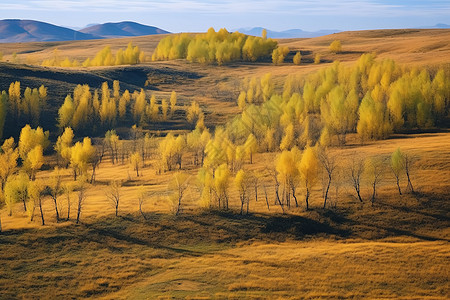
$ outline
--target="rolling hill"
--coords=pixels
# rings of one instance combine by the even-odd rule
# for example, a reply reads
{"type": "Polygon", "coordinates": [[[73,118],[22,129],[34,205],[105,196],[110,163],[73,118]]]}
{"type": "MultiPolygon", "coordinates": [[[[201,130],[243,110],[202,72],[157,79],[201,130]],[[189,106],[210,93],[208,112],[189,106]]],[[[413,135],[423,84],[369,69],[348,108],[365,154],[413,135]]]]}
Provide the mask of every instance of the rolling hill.
{"type": "Polygon", "coordinates": [[[26,42],[49,41],[61,41],[82,40],[97,39],[102,38],[88,33],[79,32],[68,28],[62,27],[39,21],[29,20],[8,19],[6,20],[0,20],[0,43],[26,42]]]}
{"type": "Polygon", "coordinates": [[[159,28],[153,26],[149,26],[141,24],[134,22],[124,21],[126,22],[112,23],[107,23],[90,26],[79,31],[86,34],[90,34],[107,38],[127,37],[136,36],[141,36],[159,34],[165,34],[170,33],[159,28]]]}

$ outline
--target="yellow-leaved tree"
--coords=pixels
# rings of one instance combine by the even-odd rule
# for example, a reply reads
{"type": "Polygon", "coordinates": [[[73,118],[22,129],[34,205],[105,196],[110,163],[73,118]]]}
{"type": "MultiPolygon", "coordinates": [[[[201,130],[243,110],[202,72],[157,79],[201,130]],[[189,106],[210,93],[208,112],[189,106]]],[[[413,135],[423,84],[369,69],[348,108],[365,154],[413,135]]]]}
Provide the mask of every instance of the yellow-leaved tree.
{"type": "Polygon", "coordinates": [[[250,193],[252,185],[252,179],[250,173],[242,169],[237,172],[235,177],[234,179],[234,183],[239,193],[239,196],[241,205],[240,214],[243,214],[243,208],[245,204],[246,206],[246,213],[248,214],[249,209],[250,193]]]}
{"type": "Polygon", "coordinates": [[[302,57],[300,51],[299,51],[294,55],[293,59],[293,63],[296,65],[300,65],[301,63],[301,59],[302,57]]]}
{"type": "Polygon", "coordinates": [[[40,127],[35,128],[37,129],[33,129],[28,125],[27,125],[21,129],[18,146],[19,152],[20,157],[25,161],[29,152],[37,146],[40,145],[44,151],[50,144],[48,137],[49,137],[49,131],[45,131],[40,127]]]}
{"type": "Polygon", "coordinates": [[[16,149],[14,143],[14,138],[10,138],[5,140],[1,148],[0,159],[0,171],[1,189],[3,190],[4,186],[9,177],[13,174],[17,166],[17,161],[19,154],[17,147],[16,149]]]}
{"type": "Polygon", "coordinates": [[[169,200],[171,203],[175,212],[175,215],[177,215],[181,212],[182,204],[182,200],[187,189],[189,185],[189,177],[187,174],[177,171],[173,176],[170,182],[169,183],[168,188],[171,192],[169,195],[169,200]]]}
{"type": "Polygon", "coordinates": [[[66,167],[69,162],[71,157],[71,149],[73,141],[74,135],[73,131],[70,127],[66,127],[63,133],[58,137],[55,145],[54,148],[58,154],[58,157],[62,158],[63,162],[64,167],[65,165],[66,167]]]}
{"type": "Polygon", "coordinates": [[[309,210],[309,199],[311,190],[316,183],[318,176],[319,164],[319,160],[318,160],[316,148],[314,147],[307,146],[304,151],[300,162],[298,165],[299,172],[305,188],[306,190],[305,203],[306,201],[306,209],[309,210]]]}
{"type": "Polygon", "coordinates": [[[24,164],[25,169],[26,169],[30,172],[30,176],[31,180],[35,179],[36,172],[41,168],[44,162],[43,149],[41,145],[36,145],[33,149],[29,151],[26,157],[24,164]]]}
{"type": "Polygon", "coordinates": [[[330,52],[334,53],[338,53],[342,52],[342,45],[340,40],[335,40],[330,44],[329,48],[330,52]]]}

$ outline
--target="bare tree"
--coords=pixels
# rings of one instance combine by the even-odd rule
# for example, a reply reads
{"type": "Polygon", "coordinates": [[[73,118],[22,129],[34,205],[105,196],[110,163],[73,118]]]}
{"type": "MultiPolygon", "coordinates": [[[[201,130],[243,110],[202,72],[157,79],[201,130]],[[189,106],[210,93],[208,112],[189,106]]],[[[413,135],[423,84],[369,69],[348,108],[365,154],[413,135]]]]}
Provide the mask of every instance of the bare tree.
{"type": "Polygon", "coordinates": [[[90,181],[91,184],[95,182],[95,179],[96,171],[98,167],[101,162],[103,157],[104,151],[99,151],[97,147],[96,146],[96,150],[90,161],[90,162],[92,166],[92,175],[90,181]]]}
{"type": "Polygon", "coordinates": [[[375,158],[371,158],[366,161],[365,171],[366,171],[372,187],[372,194],[371,201],[373,207],[376,197],[376,188],[377,184],[381,181],[384,170],[384,163],[382,159],[373,157],[375,158]]]}
{"type": "Polygon", "coordinates": [[[407,182],[408,180],[407,189],[409,191],[411,191],[411,193],[415,193],[410,177],[410,171],[412,160],[412,158],[407,154],[404,155],[405,168],[405,172],[407,176],[407,182]]]}
{"type": "Polygon", "coordinates": [[[28,191],[30,199],[31,204],[32,203],[33,207],[31,211],[31,217],[32,217],[34,213],[34,207],[39,207],[41,217],[42,225],[45,225],[44,214],[43,208],[42,205],[44,194],[45,185],[43,181],[41,180],[36,180],[34,181],[30,181],[28,191]]]}
{"type": "Polygon", "coordinates": [[[350,167],[351,174],[351,183],[355,191],[360,202],[363,202],[360,192],[361,190],[361,178],[364,171],[364,163],[362,159],[353,157],[352,164],[350,167]]]}
{"type": "Polygon", "coordinates": [[[144,219],[145,220],[147,220],[147,218],[142,209],[142,207],[146,198],[146,191],[143,185],[141,185],[138,190],[138,197],[139,211],[144,219]]]}
{"type": "Polygon", "coordinates": [[[280,199],[279,194],[279,190],[280,184],[278,180],[276,171],[273,169],[268,169],[269,174],[274,178],[275,199],[275,205],[278,203],[280,206],[282,210],[283,214],[285,213],[283,204],[280,199]]]}
{"type": "Polygon", "coordinates": [[[186,173],[176,172],[173,177],[171,182],[169,184],[169,189],[173,191],[173,192],[169,197],[173,204],[175,209],[175,214],[177,215],[180,213],[181,209],[182,199],[186,190],[188,187],[189,182],[189,178],[186,173]]]}
{"type": "Polygon", "coordinates": [[[66,220],[70,220],[70,216],[71,202],[70,195],[73,190],[73,185],[70,183],[65,183],[63,187],[63,191],[66,196],[67,204],[67,216],[66,220]]]}
{"type": "Polygon", "coordinates": [[[399,147],[398,149],[393,152],[391,156],[391,164],[390,162],[391,169],[396,179],[396,182],[399,194],[402,195],[402,193],[400,185],[400,177],[402,172],[405,168],[405,159],[403,154],[400,149],[399,147]]]}
{"type": "Polygon", "coordinates": [[[330,187],[332,182],[333,174],[336,168],[336,160],[334,156],[331,156],[325,148],[318,153],[319,160],[327,174],[328,178],[326,185],[324,196],[324,202],[323,207],[325,210],[326,206],[327,200],[330,187]]]}
{"type": "Polygon", "coordinates": [[[270,211],[270,208],[268,198],[266,187],[264,184],[263,187],[265,195],[266,204],[269,211],[270,211]]]}
{"type": "Polygon", "coordinates": [[[116,181],[111,181],[105,193],[108,200],[114,208],[115,210],[115,215],[117,218],[118,214],[118,211],[120,199],[120,189],[122,185],[123,184],[119,181],[115,180],[116,181]]]}
{"type": "Polygon", "coordinates": [[[86,198],[86,184],[82,178],[79,182],[78,187],[78,194],[77,192],[78,198],[78,202],[76,224],[80,223],[79,222],[82,209],[84,202],[86,198]]]}
{"type": "Polygon", "coordinates": [[[58,209],[58,204],[57,197],[63,193],[63,188],[61,184],[61,174],[60,169],[56,167],[53,173],[48,182],[47,187],[47,192],[53,200],[55,209],[56,217],[56,221],[58,222],[60,221],[60,217],[58,209]]]}

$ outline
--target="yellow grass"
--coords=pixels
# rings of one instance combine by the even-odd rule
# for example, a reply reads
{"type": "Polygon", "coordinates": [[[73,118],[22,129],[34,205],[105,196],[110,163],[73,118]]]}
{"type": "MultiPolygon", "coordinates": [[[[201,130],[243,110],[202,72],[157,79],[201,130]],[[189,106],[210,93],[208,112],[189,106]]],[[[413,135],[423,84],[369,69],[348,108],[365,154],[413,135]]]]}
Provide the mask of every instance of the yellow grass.
{"type": "MultiPolygon", "coordinates": [[[[230,190],[230,212],[203,212],[198,205],[199,192],[194,183],[197,170],[188,156],[183,163],[192,180],[182,204],[180,217],[173,216],[173,208],[167,199],[169,181],[173,172],[157,175],[155,157],[149,160],[138,178],[128,162],[112,165],[108,156],[100,165],[94,186],[89,184],[79,226],[74,224],[76,209],[76,191],[71,196],[71,221],[56,223],[53,204],[47,197],[44,201],[45,226],[40,226],[37,210],[34,223],[29,221],[19,202],[13,209],[13,216],[8,216],[5,207],[0,210],[3,231],[0,235],[0,298],[76,298],[137,299],[172,298],[189,299],[360,298],[448,299],[450,295],[448,262],[450,254],[449,200],[450,196],[450,132],[444,130],[434,133],[395,135],[390,139],[360,145],[356,137],[350,134],[346,147],[330,149],[338,159],[341,175],[335,179],[340,183],[338,193],[331,189],[328,209],[322,210],[321,179],[313,189],[310,202],[311,211],[305,211],[303,188],[298,191],[299,207],[292,207],[285,216],[280,207],[274,204],[273,180],[266,170],[274,163],[276,153],[256,154],[253,163],[244,165],[261,176],[258,202],[252,196],[249,216],[238,216],[240,205],[237,192],[233,186],[230,190]],[[348,167],[354,157],[388,157],[398,147],[415,159],[411,172],[416,194],[398,195],[394,178],[387,164],[374,207],[369,202],[370,190],[369,183],[363,179],[363,204],[359,203],[348,181],[348,167]],[[123,180],[118,218],[113,216],[114,210],[105,196],[108,181],[123,180]],[[148,193],[142,208],[149,220],[144,220],[138,212],[138,189],[143,184],[148,193]],[[270,208],[266,204],[262,186],[266,186],[270,208]]],[[[181,61],[147,63],[139,66],[94,68],[89,70],[57,70],[72,76],[89,73],[111,79],[125,70],[133,72],[142,68],[144,73],[155,71],[153,88],[159,88],[158,95],[167,97],[172,90],[177,90],[180,108],[195,99],[207,113],[206,120],[208,126],[222,124],[239,112],[235,103],[241,80],[248,76],[260,76],[271,71],[278,86],[288,74],[304,75],[324,67],[336,59],[351,64],[364,52],[375,51],[380,58],[391,58],[403,64],[432,68],[441,65],[448,67],[450,61],[449,30],[385,30],[377,31],[346,32],[312,39],[294,39],[280,40],[280,44],[289,46],[292,51],[303,50],[302,65],[296,66],[290,62],[277,66],[267,63],[245,64],[237,63],[222,67],[193,64],[181,61]],[[343,53],[331,54],[328,49],[330,42],[337,39],[342,41],[343,53]],[[200,76],[196,79],[183,77],[172,81],[176,74],[187,70],[200,76]],[[314,66],[312,61],[316,53],[320,53],[325,63],[314,66]],[[169,76],[161,76],[160,70],[170,70],[169,76]]],[[[162,36],[108,40],[49,43],[4,44],[5,59],[9,60],[12,52],[17,52],[22,63],[29,56],[40,61],[49,56],[56,46],[62,55],[81,60],[92,56],[109,43],[113,50],[125,47],[130,40],[150,54],[162,36]]],[[[56,76],[47,81],[61,96],[73,87],[73,83],[62,83],[56,76]]],[[[61,216],[66,217],[66,198],[60,195],[61,216]]],[[[185,129],[178,118],[170,127],[156,129],[185,129]]],[[[41,171],[37,177],[48,178],[50,171],[41,171]]],[[[5,76],[0,83],[5,84],[15,78],[5,76]]],[[[62,101],[61,97],[50,99],[52,104],[62,101]]],[[[63,181],[72,181],[68,170],[63,181]]],[[[401,177],[402,188],[406,188],[406,179],[401,177]]],[[[0,68],[14,68],[7,64],[1,63],[0,68]]],[[[40,78],[26,79],[38,83],[40,78]]]]}

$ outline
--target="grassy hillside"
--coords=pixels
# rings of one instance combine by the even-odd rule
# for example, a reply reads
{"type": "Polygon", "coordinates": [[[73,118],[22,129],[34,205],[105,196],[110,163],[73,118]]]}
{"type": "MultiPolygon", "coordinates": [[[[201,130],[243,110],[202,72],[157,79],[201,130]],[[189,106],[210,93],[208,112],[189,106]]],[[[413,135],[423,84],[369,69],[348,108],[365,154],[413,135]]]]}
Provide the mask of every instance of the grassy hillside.
{"type": "MultiPolygon", "coordinates": [[[[392,135],[387,140],[362,142],[355,133],[348,134],[345,146],[330,148],[329,154],[337,159],[337,171],[330,191],[327,208],[322,208],[326,175],[322,170],[310,196],[310,211],[305,208],[305,188],[300,186],[297,191],[299,206],[284,210],[275,203],[274,163],[278,152],[256,153],[251,164],[246,160],[245,169],[258,174],[258,199],[251,195],[248,215],[241,215],[239,193],[234,183],[229,188],[229,210],[202,209],[199,201],[201,192],[197,179],[198,168],[190,152],[183,157],[183,171],[190,181],[182,200],[180,215],[175,216],[173,202],[168,199],[174,171],[160,172],[161,159],[155,154],[159,137],[154,138],[149,146],[153,152],[137,175],[127,157],[113,165],[108,148],[96,172],[95,184],[86,184],[86,199],[82,208],[80,224],[75,224],[78,191],[58,196],[58,205],[62,219],[56,222],[53,200],[44,196],[43,209],[46,226],[41,226],[37,208],[34,221],[30,221],[21,202],[13,204],[11,217],[5,207],[0,208],[2,231],[0,235],[0,298],[11,299],[21,298],[188,299],[227,299],[393,298],[448,299],[450,295],[448,263],[450,256],[450,131],[445,125],[439,128],[392,135]],[[362,204],[357,198],[349,179],[353,160],[378,157],[384,161],[375,201],[371,204],[372,186],[366,173],[362,178],[362,204]],[[406,177],[401,174],[400,183],[404,193],[399,196],[394,175],[389,166],[390,156],[398,147],[412,159],[411,178],[415,193],[406,192],[406,177]],[[114,217],[114,208],[106,194],[111,180],[122,181],[118,217],[114,217]],[[142,216],[139,212],[139,195],[143,195],[142,216]]],[[[450,73],[450,46],[443,42],[450,39],[450,30],[382,30],[376,31],[347,32],[311,39],[286,39],[278,42],[292,49],[284,64],[276,65],[266,62],[249,63],[237,62],[223,66],[192,64],[183,60],[152,62],[131,66],[83,68],[44,68],[32,64],[50,56],[56,46],[61,56],[83,60],[105,47],[105,41],[85,41],[52,43],[4,44],[5,60],[12,60],[12,53],[17,52],[19,62],[30,64],[0,62],[0,90],[6,90],[12,81],[21,81],[23,87],[47,86],[49,97],[42,126],[50,130],[60,105],[77,84],[89,84],[91,88],[99,88],[104,81],[120,80],[121,89],[137,90],[143,88],[159,96],[169,97],[173,89],[178,95],[176,115],[173,120],[152,125],[152,132],[186,131],[192,127],[185,120],[185,108],[194,100],[199,102],[206,115],[205,124],[211,128],[227,122],[240,112],[236,102],[244,78],[272,73],[277,93],[290,74],[306,75],[328,66],[335,60],[352,65],[362,53],[374,51],[380,58],[391,58],[408,67],[425,67],[432,71],[441,65],[450,73]],[[327,47],[336,38],[342,41],[343,53],[331,54],[327,47]],[[292,65],[292,57],[298,49],[303,53],[302,65],[292,65]],[[322,64],[313,64],[315,53],[322,53],[322,64]]],[[[131,41],[150,54],[163,35],[110,40],[113,51],[125,47],[131,41]]],[[[58,158],[50,152],[36,178],[48,181],[58,158]]],[[[63,169],[62,183],[73,182],[72,169],[63,169]]],[[[128,137],[129,128],[118,128],[121,139],[128,137]]],[[[133,141],[125,141],[130,148],[133,141]]]]}

